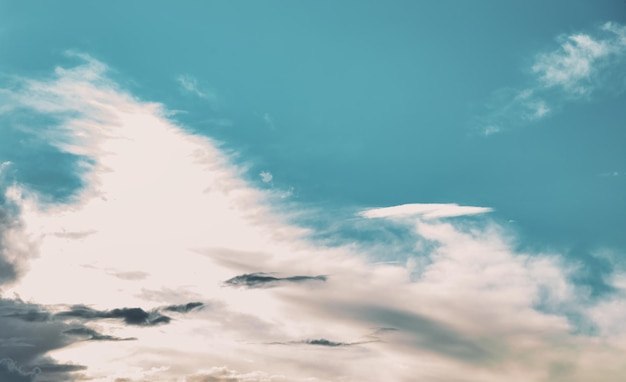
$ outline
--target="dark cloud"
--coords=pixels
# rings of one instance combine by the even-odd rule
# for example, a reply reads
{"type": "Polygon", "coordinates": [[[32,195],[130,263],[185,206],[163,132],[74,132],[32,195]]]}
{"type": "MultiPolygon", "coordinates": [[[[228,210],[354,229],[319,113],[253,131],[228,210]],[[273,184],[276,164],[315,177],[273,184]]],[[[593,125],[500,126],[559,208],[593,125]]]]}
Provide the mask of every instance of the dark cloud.
{"type": "Polygon", "coordinates": [[[319,338],[317,339],[308,339],[296,341],[276,342],[271,342],[266,344],[273,345],[309,345],[327,347],[342,347],[351,346],[369,343],[375,342],[379,342],[381,341],[377,338],[367,340],[352,342],[345,342],[329,340],[324,338],[319,338]]]}
{"type": "Polygon", "coordinates": [[[27,364],[34,361],[49,351],[67,346],[76,341],[62,332],[70,328],[66,323],[42,319],[49,316],[44,308],[17,300],[10,300],[0,299],[0,359],[9,358],[20,364],[27,364]]]}
{"type": "Polygon", "coordinates": [[[2,244],[0,241],[0,285],[14,280],[17,276],[16,270],[12,264],[6,261],[2,253],[2,244]]]}
{"type": "Polygon", "coordinates": [[[140,308],[121,308],[108,311],[99,311],[83,305],[75,305],[68,311],[61,312],[56,314],[54,318],[63,318],[68,317],[86,319],[108,319],[106,318],[122,319],[127,325],[146,326],[152,326],[160,324],[165,324],[170,322],[170,318],[161,314],[157,310],[148,312],[140,308]]]}
{"type": "MultiPolygon", "coordinates": [[[[5,362],[4,369],[5,375],[11,364],[11,373],[20,377],[32,375],[27,373],[23,375],[19,374],[12,365],[18,364],[23,365],[37,366],[49,351],[62,348],[80,341],[123,341],[134,340],[134,338],[121,338],[100,333],[83,325],[85,321],[104,319],[119,319],[128,325],[145,326],[151,326],[170,323],[171,319],[160,313],[159,309],[148,311],[138,308],[123,308],[106,311],[101,311],[82,305],[77,305],[59,313],[53,314],[45,307],[34,304],[26,303],[18,299],[11,300],[5,299],[0,299],[0,359],[10,359],[12,363],[5,362]]],[[[187,304],[165,306],[163,310],[182,313],[186,313],[205,304],[198,302],[192,302],[187,304]]],[[[46,362],[42,371],[40,378],[45,378],[50,369],[56,367],[60,371],[61,366],[51,366],[53,362],[46,362]]],[[[50,381],[61,380],[60,377],[53,377],[50,381]]],[[[0,382],[7,380],[0,378],[0,382]]]]}
{"type": "Polygon", "coordinates": [[[192,302],[182,305],[173,305],[165,307],[164,310],[169,311],[182,313],[186,313],[190,311],[204,306],[204,303],[200,302],[192,302]]]}
{"type": "Polygon", "coordinates": [[[34,381],[36,377],[40,372],[40,368],[34,368],[30,370],[26,370],[18,365],[15,361],[9,358],[0,359],[0,381],[5,382],[30,382],[34,381]]]}
{"type": "Polygon", "coordinates": [[[254,288],[275,286],[282,283],[301,283],[311,281],[320,281],[325,282],[328,278],[322,275],[316,276],[303,276],[277,277],[261,272],[256,273],[250,273],[237,276],[225,281],[224,284],[228,286],[254,288]]]}
{"type": "Polygon", "coordinates": [[[13,217],[11,211],[12,207],[3,202],[4,188],[0,186],[0,286],[13,281],[17,278],[17,271],[14,264],[8,261],[5,253],[6,249],[5,240],[5,233],[18,222],[13,217]]]}
{"type": "Polygon", "coordinates": [[[79,328],[74,328],[66,330],[63,333],[70,335],[82,337],[88,337],[84,340],[99,341],[121,341],[136,340],[136,338],[121,338],[113,336],[104,335],[92,329],[84,327],[77,327],[79,328]]]}
{"type": "Polygon", "coordinates": [[[346,346],[353,345],[349,343],[348,343],[332,341],[325,339],[321,338],[323,339],[308,339],[301,342],[301,343],[305,344],[321,346],[332,347],[346,346]]]}
{"type": "Polygon", "coordinates": [[[49,358],[44,358],[32,367],[39,371],[35,379],[36,382],[48,382],[81,381],[86,380],[85,375],[79,372],[86,370],[87,366],[76,364],[60,364],[49,358]]]}
{"type": "Polygon", "coordinates": [[[23,311],[8,314],[4,317],[8,317],[17,318],[29,322],[42,322],[49,321],[52,316],[49,312],[42,310],[38,308],[30,308],[30,309],[23,311]]]}
{"type": "Polygon", "coordinates": [[[61,373],[66,373],[80,371],[88,369],[85,365],[67,364],[57,364],[50,363],[46,364],[40,364],[36,366],[41,370],[41,374],[52,373],[56,374],[61,373]]]}

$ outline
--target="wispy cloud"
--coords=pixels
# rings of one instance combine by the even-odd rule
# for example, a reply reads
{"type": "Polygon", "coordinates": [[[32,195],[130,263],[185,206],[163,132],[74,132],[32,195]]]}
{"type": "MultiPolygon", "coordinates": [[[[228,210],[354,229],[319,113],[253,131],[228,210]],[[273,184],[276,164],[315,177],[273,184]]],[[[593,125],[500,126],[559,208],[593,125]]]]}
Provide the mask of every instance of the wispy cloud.
{"type": "Polygon", "coordinates": [[[266,171],[261,171],[259,175],[264,183],[271,183],[273,179],[273,176],[270,172],[266,171]]]}
{"type": "Polygon", "coordinates": [[[616,91],[623,92],[625,75],[622,69],[626,62],[626,27],[616,23],[607,23],[592,31],[559,36],[557,39],[558,45],[555,49],[535,55],[530,70],[532,77],[521,89],[517,88],[500,89],[494,92],[486,105],[485,113],[476,118],[476,123],[483,135],[490,135],[505,130],[530,124],[546,117],[567,104],[604,91],[605,95],[616,91]],[[622,87],[615,90],[615,86],[622,87]]]}
{"type": "Polygon", "coordinates": [[[270,114],[266,112],[262,115],[262,119],[271,130],[275,130],[276,129],[276,125],[274,119],[270,114]]]}
{"type": "Polygon", "coordinates": [[[556,50],[538,55],[531,70],[537,75],[540,82],[544,87],[561,87],[564,91],[575,94],[583,94],[591,91],[600,84],[596,81],[602,70],[619,70],[626,51],[626,27],[613,23],[605,23],[595,34],[580,33],[559,37],[560,47],[556,50]]]}
{"type": "Polygon", "coordinates": [[[345,379],[364,381],[466,380],[484,382],[550,380],[617,382],[623,380],[625,275],[616,269],[606,281],[616,291],[609,301],[598,301],[572,279],[571,270],[557,253],[520,252],[513,233],[484,217],[478,225],[459,217],[490,212],[491,208],[440,204],[416,204],[356,211],[357,221],[383,225],[385,218],[406,226],[405,246],[414,247],[433,242],[427,251],[412,251],[399,263],[369,262],[384,253],[398,250],[391,241],[369,246],[359,242],[329,246],[309,239],[311,231],[294,225],[273,203],[272,192],[260,190],[243,180],[248,178],[210,139],[191,134],[168,120],[164,105],[139,101],[106,76],[106,65],[86,57],[78,67],[57,69],[49,78],[25,79],[9,90],[12,108],[59,118],[56,125],[41,127],[41,132],[61,151],[78,154],[84,162],[83,185],[68,201],[51,201],[17,183],[6,187],[11,212],[2,215],[1,256],[9,271],[2,292],[0,323],[0,358],[12,359],[10,371],[15,374],[15,363],[31,368],[50,356],[59,364],[85,365],[82,378],[98,381],[221,381],[335,381],[345,379]],[[396,328],[375,333],[381,339],[363,346],[342,346],[374,328],[396,328]],[[579,331],[580,319],[595,327],[595,331],[579,331]],[[244,288],[224,288],[221,280],[230,280],[244,288]],[[282,276],[259,273],[255,270],[280,270],[282,276]],[[141,269],[142,277],[117,277],[141,269]],[[269,346],[282,340],[302,346],[269,346]],[[277,283],[285,287],[270,288],[254,287],[277,283]],[[34,303],[19,303],[14,293],[34,303]],[[57,233],[91,233],[70,236],[57,233]]]}
{"type": "Polygon", "coordinates": [[[190,75],[177,75],[176,80],[184,92],[185,92],[206,100],[212,104],[213,106],[217,106],[218,97],[214,91],[207,87],[201,86],[198,80],[194,77],[190,75]]]}

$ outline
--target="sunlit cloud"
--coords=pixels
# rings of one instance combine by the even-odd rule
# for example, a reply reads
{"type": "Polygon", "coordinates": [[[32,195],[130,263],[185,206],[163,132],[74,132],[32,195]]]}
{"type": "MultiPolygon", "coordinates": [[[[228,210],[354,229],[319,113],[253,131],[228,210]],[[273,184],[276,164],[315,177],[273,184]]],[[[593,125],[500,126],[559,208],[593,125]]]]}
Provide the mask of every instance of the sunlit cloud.
{"type": "Polygon", "coordinates": [[[403,205],[371,209],[361,212],[361,215],[368,218],[392,218],[401,217],[420,216],[426,219],[453,217],[488,213],[494,211],[490,208],[466,206],[460,206],[456,204],[407,204],[403,205]]]}
{"type": "MultiPolygon", "coordinates": [[[[368,381],[463,380],[472,381],[587,380],[622,381],[625,333],[620,327],[626,284],[618,273],[609,281],[618,292],[608,301],[597,301],[570,279],[571,271],[558,253],[525,253],[517,249],[515,235],[488,218],[492,208],[448,204],[411,204],[354,211],[355,219],[372,225],[397,224],[406,226],[408,245],[416,248],[403,261],[381,263],[382,253],[398,250],[391,241],[368,247],[357,242],[331,246],[311,240],[312,231],[291,223],[290,216],[305,207],[281,204],[274,191],[255,188],[246,175],[210,138],[192,134],[169,120],[165,105],[141,101],[108,78],[106,65],[87,56],[74,68],[59,68],[47,79],[23,79],[8,91],[12,111],[20,109],[57,118],[59,123],[37,128],[58,150],[79,155],[84,183],[68,201],[53,201],[18,183],[6,186],[6,198],[16,206],[2,219],[2,259],[13,273],[2,289],[0,331],[7,340],[1,372],[34,378],[33,368],[41,364],[37,378],[55,373],[50,365],[67,365],[65,372],[95,381],[368,381]],[[574,315],[596,327],[595,331],[581,332],[574,315]],[[22,339],[38,348],[18,347],[22,339]],[[17,294],[29,303],[18,303],[17,294]]],[[[539,104],[529,114],[545,113],[539,104]]]]}

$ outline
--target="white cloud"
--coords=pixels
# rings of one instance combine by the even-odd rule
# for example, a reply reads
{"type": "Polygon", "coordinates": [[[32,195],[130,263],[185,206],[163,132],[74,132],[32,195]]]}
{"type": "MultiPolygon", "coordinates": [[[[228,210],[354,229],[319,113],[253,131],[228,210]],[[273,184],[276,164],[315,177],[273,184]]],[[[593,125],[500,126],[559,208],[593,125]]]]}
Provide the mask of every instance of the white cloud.
{"type": "Polygon", "coordinates": [[[567,92],[576,95],[587,93],[599,85],[597,79],[601,71],[622,71],[624,55],[626,51],[626,27],[612,23],[606,23],[598,30],[591,33],[579,33],[559,37],[560,45],[558,49],[538,55],[532,67],[532,71],[538,76],[539,85],[547,88],[558,87],[567,92]]]}
{"type": "Polygon", "coordinates": [[[266,171],[262,171],[259,175],[264,183],[268,183],[272,182],[273,178],[273,176],[270,172],[266,171]]]}
{"type": "Polygon", "coordinates": [[[492,208],[465,206],[460,206],[456,204],[405,204],[396,206],[380,208],[370,209],[360,212],[361,216],[369,218],[398,218],[414,216],[420,216],[426,219],[431,219],[481,214],[492,212],[492,208]]]}
{"type": "Polygon", "coordinates": [[[59,149],[87,156],[85,186],[68,203],[50,203],[23,187],[14,187],[11,196],[20,206],[20,225],[14,228],[11,241],[3,231],[4,256],[19,256],[24,248],[40,257],[29,260],[29,270],[10,288],[2,291],[5,296],[17,293],[34,302],[49,304],[87,304],[97,309],[186,303],[190,295],[206,303],[205,308],[178,317],[165,327],[133,327],[106,320],[98,322],[100,332],[137,341],[107,342],[86,341],[50,353],[57,361],[88,365],[84,376],[100,382],[123,377],[133,381],[200,380],[380,381],[451,380],[478,381],[622,381],[626,338],[618,326],[623,299],[621,293],[604,312],[567,278],[569,271],[555,254],[518,252],[512,235],[487,219],[480,227],[441,218],[488,213],[492,209],[451,204],[413,204],[361,211],[361,217],[399,219],[410,227],[415,246],[424,241],[436,243],[428,253],[414,255],[404,264],[367,262],[377,251],[394,250],[382,243],[369,249],[357,243],[332,248],[307,239],[309,231],[293,225],[271,205],[273,193],[259,190],[246,183],[242,172],[210,139],[187,133],[167,119],[164,106],[137,100],[106,77],[106,66],[90,59],[83,65],[70,69],[58,69],[52,79],[26,80],[10,95],[21,107],[62,118],[62,124],[41,129],[59,149]],[[288,276],[327,276],[326,282],[281,284],[273,288],[228,288],[221,283],[242,273],[275,272],[288,276]],[[572,312],[598,325],[600,335],[572,334],[575,325],[566,318],[572,312]],[[310,345],[315,339],[363,344],[333,347],[310,345]]]}
{"type": "Polygon", "coordinates": [[[537,56],[537,62],[532,67],[533,72],[537,73],[541,82],[548,87],[557,86],[561,86],[567,90],[577,93],[583,93],[587,90],[580,82],[589,78],[594,70],[593,65],[600,59],[608,55],[610,51],[605,41],[598,41],[585,34],[577,34],[566,37],[559,50],[537,56]]]}
{"type": "Polygon", "coordinates": [[[485,114],[478,118],[477,124],[484,135],[489,135],[544,119],[562,105],[608,88],[607,93],[613,92],[615,86],[621,86],[620,92],[624,90],[624,73],[622,69],[626,63],[626,26],[614,23],[607,23],[591,32],[559,36],[559,45],[556,49],[535,55],[531,70],[533,77],[524,90],[501,89],[493,93],[485,114]]]}

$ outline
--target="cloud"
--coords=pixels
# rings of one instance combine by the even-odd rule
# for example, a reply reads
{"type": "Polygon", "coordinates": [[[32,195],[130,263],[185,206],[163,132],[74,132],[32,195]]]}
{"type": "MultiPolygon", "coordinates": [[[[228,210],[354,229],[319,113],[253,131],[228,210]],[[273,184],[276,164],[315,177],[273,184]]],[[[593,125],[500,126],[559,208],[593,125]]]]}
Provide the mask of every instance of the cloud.
{"type": "Polygon", "coordinates": [[[163,315],[156,311],[147,312],[140,308],[119,308],[108,311],[100,311],[84,306],[73,306],[70,310],[57,313],[55,317],[60,318],[73,317],[71,318],[94,319],[102,319],[113,318],[122,319],[127,325],[150,326],[169,323],[171,319],[168,317],[163,315]]]}
{"type": "Polygon", "coordinates": [[[268,113],[264,113],[262,116],[262,118],[265,123],[271,130],[275,130],[276,129],[276,125],[272,116],[268,113]]]}
{"type": "Polygon", "coordinates": [[[204,306],[204,303],[200,302],[191,302],[184,305],[173,305],[165,307],[164,310],[169,311],[182,313],[186,313],[204,306]]]}
{"type": "Polygon", "coordinates": [[[301,276],[279,277],[270,276],[265,273],[252,273],[248,274],[245,274],[234,277],[225,281],[224,284],[229,286],[253,288],[276,286],[285,283],[302,283],[312,281],[320,281],[325,282],[328,278],[322,275],[316,276],[301,276]]]}
{"type": "Polygon", "coordinates": [[[0,360],[0,379],[4,382],[28,382],[35,381],[36,376],[40,373],[40,370],[36,368],[30,371],[26,371],[17,365],[17,363],[10,359],[6,358],[0,360]]]}
{"type": "Polygon", "coordinates": [[[95,341],[121,341],[136,340],[136,338],[121,338],[113,336],[100,334],[100,333],[92,329],[84,327],[80,327],[78,328],[74,328],[66,330],[62,333],[75,336],[84,337],[88,337],[84,340],[95,341]]]}
{"type": "Polygon", "coordinates": [[[592,90],[595,86],[593,81],[600,70],[608,70],[618,69],[626,51],[626,27],[613,23],[605,23],[594,36],[584,33],[579,33],[559,37],[560,46],[556,50],[538,55],[532,67],[532,71],[537,75],[540,82],[544,87],[560,87],[565,91],[577,94],[583,94],[592,90]]]}
{"type": "Polygon", "coordinates": [[[572,102],[578,101],[595,93],[607,94],[624,92],[624,74],[622,68],[626,62],[626,26],[615,23],[607,23],[590,32],[562,35],[557,38],[558,47],[553,50],[536,54],[530,69],[533,78],[521,89],[511,88],[500,89],[494,92],[487,103],[485,113],[474,120],[484,135],[491,135],[509,129],[528,125],[543,119],[572,102]]]}
{"type": "Polygon", "coordinates": [[[180,75],[175,78],[182,90],[188,93],[204,99],[214,104],[217,102],[217,97],[215,93],[211,90],[202,88],[199,83],[197,79],[189,75],[180,75]]]}
{"type": "Polygon", "coordinates": [[[261,171],[259,175],[264,183],[268,183],[272,182],[273,178],[273,175],[269,172],[265,171],[261,171]]]}
{"type": "Polygon", "coordinates": [[[493,211],[493,209],[484,207],[460,206],[456,204],[406,204],[397,206],[369,209],[361,212],[360,215],[367,218],[402,218],[414,216],[419,216],[428,219],[434,219],[474,215],[488,213],[493,211]]]}
{"type": "Polygon", "coordinates": [[[309,339],[297,341],[281,342],[272,342],[267,344],[274,345],[307,345],[327,347],[340,347],[357,345],[369,343],[374,342],[378,342],[378,340],[372,340],[352,342],[346,342],[334,341],[322,338],[317,339],[309,339]]]}
{"type": "MultiPolygon", "coordinates": [[[[338,220],[336,211],[309,212],[294,204],[293,209],[272,205],[272,195],[247,183],[245,169],[236,167],[211,139],[190,133],[168,120],[165,106],[138,100],[107,77],[105,64],[86,58],[75,68],[59,68],[49,78],[23,79],[8,90],[13,109],[53,118],[58,122],[36,130],[60,151],[78,155],[83,185],[69,200],[55,201],[17,184],[6,189],[13,205],[3,222],[2,257],[14,271],[3,285],[0,320],[0,356],[31,368],[50,355],[60,364],[86,365],[83,379],[139,381],[179,380],[198,381],[334,381],[345,379],[364,381],[464,380],[469,381],[621,381],[626,370],[623,365],[625,336],[623,327],[626,278],[618,268],[603,278],[616,292],[600,301],[583,285],[577,285],[560,253],[520,251],[515,234],[482,216],[478,225],[471,219],[447,219],[490,212],[490,208],[440,204],[415,204],[355,211],[357,223],[384,230],[387,218],[407,228],[393,240],[343,242],[331,245],[311,239],[316,232],[291,224],[294,214],[324,214],[338,220]],[[354,343],[335,339],[362,338],[374,328],[383,328],[364,340],[380,340],[370,346],[333,346],[354,343]],[[381,261],[387,253],[405,253],[397,263],[381,261]],[[295,339],[294,346],[269,346],[278,339],[295,339]],[[299,287],[263,288],[314,282],[315,288],[299,287]],[[33,304],[6,298],[15,292],[33,304]],[[117,277],[140,269],[143,277],[117,277]],[[278,269],[283,276],[255,271],[260,269],[278,269]],[[581,321],[589,323],[594,331],[585,331],[581,321]],[[103,340],[108,336],[136,341],[103,340]],[[90,235],[57,235],[61,232],[90,235]]],[[[513,95],[523,101],[540,95],[534,92],[513,95]]]]}
{"type": "Polygon", "coordinates": [[[289,379],[280,375],[270,375],[266,373],[257,371],[258,372],[241,373],[224,366],[221,367],[214,367],[207,371],[190,376],[185,379],[188,382],[249,382],[253,381],[266,382],[279,382],[277,381],[285,382],[289,379]]]}
{"type": "Polygon", "coordinates": [[[52,320],[52,314],[44,307],[14,299],[15,300],[0,299],[0,381],[59,381],[74,380],[73,373],[85,369],[85,366],[62,364],[57,363],[46,355],[53,351],[59,351],[82,340],[77,334],[85,335],[90,334],[93,340],[118,340],[111,337],[100,334],[75,322],[69,324],[52,320]]]}

